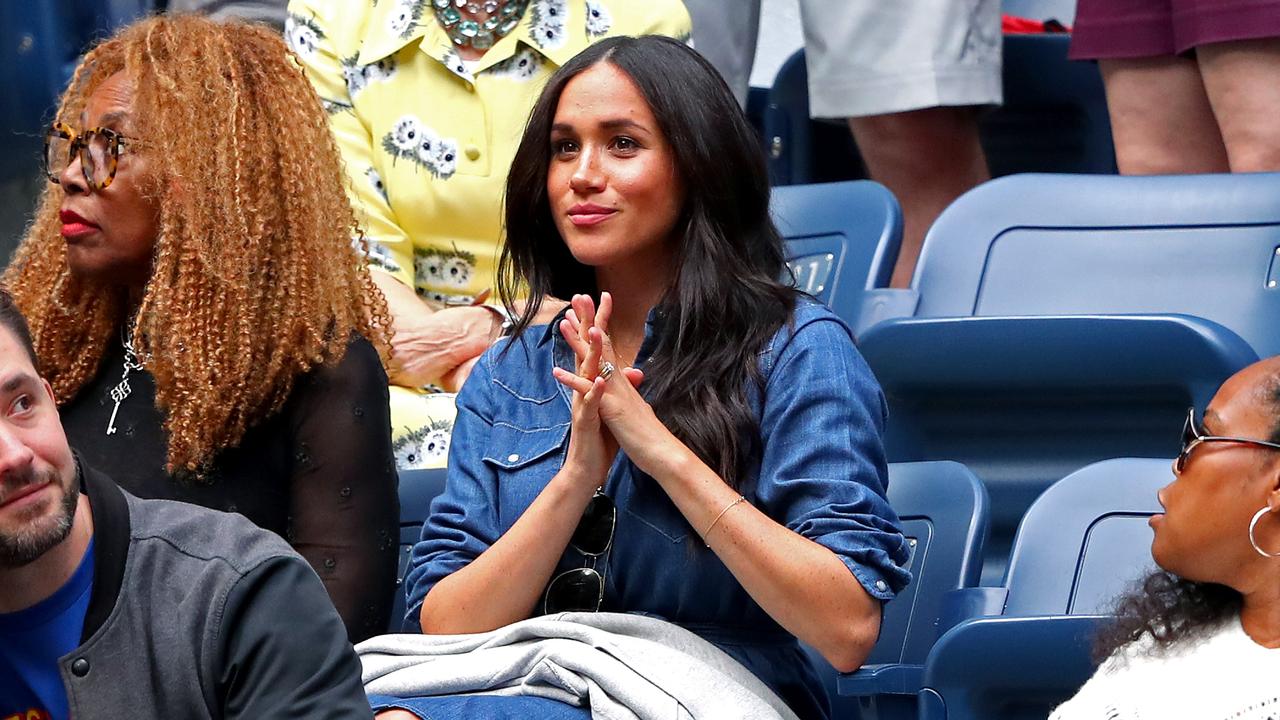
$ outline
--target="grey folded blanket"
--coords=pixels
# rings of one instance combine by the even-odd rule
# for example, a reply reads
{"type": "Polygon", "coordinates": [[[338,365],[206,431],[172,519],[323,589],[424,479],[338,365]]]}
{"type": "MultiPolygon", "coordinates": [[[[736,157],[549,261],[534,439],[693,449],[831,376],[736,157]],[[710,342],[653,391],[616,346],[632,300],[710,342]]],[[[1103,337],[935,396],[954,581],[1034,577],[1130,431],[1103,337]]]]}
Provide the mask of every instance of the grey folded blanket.
{"type": "Polygon", "coordinates": [[[739,663],[707,641],[672,623],[646,616],[609,613],[565,613],[529,619],[486,633],[462,635],[383,635],[356,645],[363,667],[362,678],[367,693],[409,697],[474,693],[539,696],[590,708],[593,720],[674,720],[710,718],[797,719],[794,713],[762,682],[739,663]]]}

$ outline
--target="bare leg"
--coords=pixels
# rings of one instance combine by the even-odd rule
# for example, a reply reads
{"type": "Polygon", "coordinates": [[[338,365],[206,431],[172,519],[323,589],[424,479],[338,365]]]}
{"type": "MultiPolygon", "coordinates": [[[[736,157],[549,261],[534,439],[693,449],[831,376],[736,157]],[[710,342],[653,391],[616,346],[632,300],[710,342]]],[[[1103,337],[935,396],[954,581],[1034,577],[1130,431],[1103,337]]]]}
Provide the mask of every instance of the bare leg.
{"type": "Polygon", "coordinates": [[[976,120],[972,107],[936,107],[900,113],[849,119],[849,124],[860,152],[872,178],[887,186],[902,203],[904,218],[904,233],[901,250],[891,278],[891,287],[908,287],[921,251],[925,234],[939,214],[958,196],[989,178],[985,156],[979,142],[976,120]]]}
{"type": "Polygon", "coordinates": [[[1197,58],[1205,89],[1223,139],[1232,172],[1280,171],[1280,82],[1280,39],[1261,39],[1210,44],[1197,48],[1197,58]]]}
{"type": "Polygon", "coordinates": [[[1103,76],[1120,174],[1131,175],[1227,172],[1229,168],[1226,149],[1194,59],[1170,57],[1101,60],[1099,64],[1103,76]]]}

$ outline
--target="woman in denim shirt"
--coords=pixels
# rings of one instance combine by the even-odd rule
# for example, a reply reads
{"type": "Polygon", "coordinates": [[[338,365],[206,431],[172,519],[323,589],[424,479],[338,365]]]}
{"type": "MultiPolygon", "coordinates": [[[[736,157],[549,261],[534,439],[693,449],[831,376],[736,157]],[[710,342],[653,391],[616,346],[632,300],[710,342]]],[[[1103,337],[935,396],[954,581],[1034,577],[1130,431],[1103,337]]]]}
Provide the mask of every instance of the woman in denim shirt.
{"type": "Polygon", "coordinates": [[[550,326],[531,327],[536,299],[515,324],[513,335],[485,353],[459,397],[446,490],[436,503],[411,560],[408,620],[431,634],[485,632],[547,611],[594,610],[647,613],[677,623],[720,647],[762,679],[802,717],[826,717],[826,696],[796,639],[805,640],[842,672],[858,668],[876,642],[882,604],[908,583],[907,546],[885,497],[886,465],[881,439],[886,412],[880,388],[853,344],[850,329],[830,312],[777,280],[785,269],[780,237],[768,217],[768,184],[757,141],[724,83],[701,57],[677,41],[646,37],[605,39],[558,70],[533,110],[508,181],[502,291],[508,304],[516,294],[573,298],[572,307],[550,326]]]}

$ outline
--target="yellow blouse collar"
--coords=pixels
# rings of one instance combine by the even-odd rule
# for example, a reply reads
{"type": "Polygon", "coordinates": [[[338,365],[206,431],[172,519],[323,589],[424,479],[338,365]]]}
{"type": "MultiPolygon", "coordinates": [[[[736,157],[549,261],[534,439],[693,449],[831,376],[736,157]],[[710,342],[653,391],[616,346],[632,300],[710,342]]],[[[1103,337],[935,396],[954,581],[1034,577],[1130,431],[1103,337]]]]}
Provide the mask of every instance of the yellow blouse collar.
{"type": "MultiPolygon", "coordinates": [[[[439,61],[460,77],[471,79],[456,61],[458,57],[446,32],[436,20],[430,0],[380,0],[373,9],[362,39],[358,63],[362,65],[373,64],[417,42],[423,52],[439,61]]],[[[521,45],[529,47],[559,67],[588,46],[584,17],[571,11],[563,24],[565,36],[557,48],[535,36],[534,18],[540,6],[558,5],[562,8],[582,3],[551,0],[532,0],[517,27],[485,53],[477,70],[484,70],[513,56],[521,45]]]]}

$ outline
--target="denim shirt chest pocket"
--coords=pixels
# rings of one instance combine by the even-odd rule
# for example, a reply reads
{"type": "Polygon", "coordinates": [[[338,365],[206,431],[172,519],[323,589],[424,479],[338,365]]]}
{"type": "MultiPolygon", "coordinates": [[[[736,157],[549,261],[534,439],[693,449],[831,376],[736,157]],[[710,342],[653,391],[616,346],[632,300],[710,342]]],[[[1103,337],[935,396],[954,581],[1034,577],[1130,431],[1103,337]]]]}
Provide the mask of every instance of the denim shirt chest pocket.
{"type": "Polygon", "coordinates": [[[484,462],[496,475],[498,502],[498,518],[504,532],[518,519],[562,466],[567,446],[570,423],[569,411],[557,389],[512,387],[494,378],[499,411],[493,421],[483,455],[484,462]]]}

